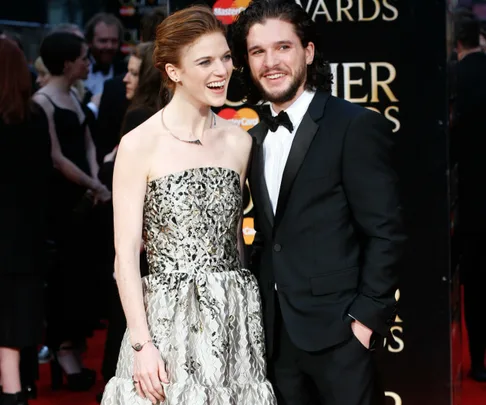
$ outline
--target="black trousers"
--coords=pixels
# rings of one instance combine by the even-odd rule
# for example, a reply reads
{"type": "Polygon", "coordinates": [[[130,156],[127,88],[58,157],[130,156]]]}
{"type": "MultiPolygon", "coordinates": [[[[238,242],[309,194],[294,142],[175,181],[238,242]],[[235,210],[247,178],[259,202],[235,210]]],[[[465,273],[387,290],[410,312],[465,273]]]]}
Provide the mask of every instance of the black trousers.
{"type": "Polygon", "coordinates": [[[486,333],[484,309],[485,302],[484,297],[484,290],[486,286],[486,233],[479,233],[475,234],[464,234],[460,236],[463,238],[463,256],[461,262],[461,268],[464,291],[464,301],[465,321],[468,333],[470,355],[472,368],[478,369],[482,369],[485,363],[486,345],[486,333]]]}
{"type": "Polygon", "coordinates": [[[384,390],[379,386],[373,353],[363,346],[353,335],[350,339],[334,347],[317,352],[306,352],[293,345],[281,316],[279,306],[277,306],[277,312],[274,354],[268,365],[268,376],[274,387],[279,405],[384,405],[384,390]]]}

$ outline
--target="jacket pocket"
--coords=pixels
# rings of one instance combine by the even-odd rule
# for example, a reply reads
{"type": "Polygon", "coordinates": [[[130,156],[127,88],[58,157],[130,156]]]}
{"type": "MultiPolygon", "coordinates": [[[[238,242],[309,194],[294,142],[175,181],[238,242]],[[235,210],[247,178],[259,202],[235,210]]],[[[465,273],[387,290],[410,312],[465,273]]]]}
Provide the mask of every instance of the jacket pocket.
{"type": "Polygon", "coordinates": [[[310,278],[310,280],[312,295],[316,296],[330,294],[347,290],[357,289],[359,277],[359,267],[351,267],[337,272],[310,278]]]}

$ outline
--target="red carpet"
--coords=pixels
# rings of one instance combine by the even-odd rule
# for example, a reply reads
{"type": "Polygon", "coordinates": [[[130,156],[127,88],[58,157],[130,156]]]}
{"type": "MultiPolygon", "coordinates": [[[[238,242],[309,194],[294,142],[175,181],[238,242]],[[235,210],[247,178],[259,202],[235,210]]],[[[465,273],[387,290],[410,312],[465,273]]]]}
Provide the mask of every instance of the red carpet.
{"type": "MultiPolygon", "coordinates": [[[[96,385],[89,392],[83,393],[72,393],[66,390],[62,390],[55,392],[51,391],[50,386],[50,377],[49,364],[41,365],[41,372],[40,379],[38,383],[39,394],[38,399],[30,402],[31,405],[97,405],[95,398],[97,393],[103,389],[103,383],[100,375],[98,375],[98,380],[96,385]]],[[[463,348],[464,368],[464,373],[465,377],[463,385],[463,390],[462,405],[482,405],[486,404],[486,383],[477,383],[467,377],[469,366],[469,362],[466,332],[463,325],[463,340],[465,343],[463,348]]],[[[96,331],[94,336],[88,343],[89,349],[86,355],[85,366],[100,371],[104,346],[104,342],[106,331],[96,331]]]]}
{"type": "Polygon", "coordinates": [[[106,330],[101,331],[95,331],[94,337],[88,341],[88,351],[85,356],[85,366],[89,368],[97,370],[98,374],[96,384],[89,392],[73,393],[64,389],[57,391],[52,391],[50,387],[50,369],[49,364],[44,364],[40,366],[40,378],[38,382],[38,400],[29,401],[29,405],[97,405],[96,398],[96,394],[100,392],[104,386],[100,373],[103,354],[106,330]]]}
{"type": "Polygon", "coordinates": [[[468,377],[467,375],[469,371],[470,362],[467,341],[467,333],[464,322],[464,316],[462,316],[462,323],[463,355],[463,388],[462,386],[463,393],[462,400],[462,404],[458,405],[482,405],[486,404],[486,383],[480,383],[476,382],[468,377]]]}

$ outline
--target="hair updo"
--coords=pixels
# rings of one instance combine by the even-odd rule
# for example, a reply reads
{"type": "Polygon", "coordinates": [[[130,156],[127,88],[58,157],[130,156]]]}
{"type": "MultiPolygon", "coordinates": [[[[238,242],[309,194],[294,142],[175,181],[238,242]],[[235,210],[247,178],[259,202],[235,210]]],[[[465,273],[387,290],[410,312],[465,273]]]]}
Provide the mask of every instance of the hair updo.
{"type": "Polygon", "coordinates": [[[201,5],[196,5],[179,10],[167,17],[157,28],[154,52],[153,57],[154,65],[161,71],[163,84],[162,89],[164,104],[169,101],[175,89],[175,83],[168,77],[165,67],[168,63],[178,67],[180,63],[180,54],[182,49],[198,40],[201,36],[218,32],[226,36],[226,30],[224,25],[218,20],[209,6],[201,5]]]}

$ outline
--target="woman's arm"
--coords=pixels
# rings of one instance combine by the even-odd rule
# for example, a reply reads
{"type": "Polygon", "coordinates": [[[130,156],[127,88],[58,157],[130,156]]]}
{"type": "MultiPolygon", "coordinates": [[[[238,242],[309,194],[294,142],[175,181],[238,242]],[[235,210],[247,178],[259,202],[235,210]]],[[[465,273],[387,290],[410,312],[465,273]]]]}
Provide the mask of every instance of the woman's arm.
{"type": "Polygon", "coordinates": [[[163,389],[160,382],[168,383],[165,365],[157,349],[152,342],[144,306],[139,262],[143,219],[143,205],[145,196],[148,168],[145,163],[150,155],[149,149],[144,143],[144,137],[137,133],[123,138],[118,149],[114,172],[113,185],[113,198],[115,241],[115,276],[128,327],[130,344],[133,346],[137,344],[143,345],[142,350],[134,352],[134,362],[133,377],[136,382],[135,388],[140,396],[151,400],[154,404],[165,399],[163,389]]]}
{"type": "Polygon", "coordinates": [[[85,143],[87,159],[90,169],[91,175],[94,179],[98,177],[99,167],[97,160],[96,149],[94,142],[92,138],[91,133],[89,126],[86,126],[85,135],[85,143]]]}
{"type": "Polygon", "coordinates": [[[140,140],[135,137],[124,137],[119,146],[115,163],[113,182],[113,196],[115,247],[116,252],[115,261],[115,274],[122,303],[126,317],[132,345],[136,343],[141,343],[151,339],[148,328],[143,301],[139,262],[143,217],[143,204],[146,188],[147,171],[143,163],[143,147],[140,140]]]}
{"type": "Polygon", "coordinates": [[[53,117],[54,113],[54,108],[46,98],[40,95],[35,95],[33,99],[44,111],[47,117],[51,144],[51,155],[54,168],[61,172],[66,179],[93,191],[97,191],[104,186],[95,178],[89,176],[80,169],[71,161],[64,156],[61,149],[58,138],[53,117]]]}

